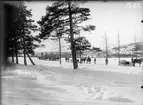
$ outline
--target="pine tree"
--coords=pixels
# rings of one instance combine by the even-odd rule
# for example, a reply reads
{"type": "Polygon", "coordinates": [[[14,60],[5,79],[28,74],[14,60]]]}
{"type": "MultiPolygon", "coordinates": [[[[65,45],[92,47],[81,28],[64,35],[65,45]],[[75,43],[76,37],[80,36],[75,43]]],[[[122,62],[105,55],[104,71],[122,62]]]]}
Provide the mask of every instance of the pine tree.
{"type": "Polygon", "coordinates": [[[37,23],[41,26],[40,31],[41,31],[40,38],[45,39],[51,36],[56,36],[55,31],[56,33],[56,29],[62,29],[63,31],[62,30],[63,35],[68,35],[66,36],[70,39],[71,47],[73,62],[73,66],[75,70],[78,66],[76,60],[76,51],[75,47],[74,38],[75,35],[79,35],[81,30],[87,31],[94,30],[96,26],[90,25],[84,27],[79,25],[83,22],[90,19],[89,17],[90,15],[90,10],[87,8],[81,8],[79,7],[79,3],[75,2],[67,1],[59,1],[54,3],[53,2],[52,6],[47,6],[46,11],[46,15],[42,17],[40,21],[37,23]]]}
{"type": "Polygon", "coordinates": [[[35,31],[33,32],[37,31],[37,26],[32,23],[35,21],[30,18],[32,17],[31,10],[27,10],[26,8],[27,8],[24,4],[20,6],[20,12],[19,17],[22,21],[23,24],[21,24],[21,28],[22,32],[21,36],[21,40],[23,48],[24,58],[24,64],[27,65],[26,59],[26,55],[27,55],[33,65],[35,65],[31,58],[30,58],[29,54],[34,55],[34,53],[33,49],[34,49],[39,46],[36,44],[34,44],[34,40],[35,41],[41,42],[40,41],[37,36],[32,36],[31,31],[35,31]]]}
{"type": "MultiPolygon", "coordinates": [[[[83,51],[88,50],[90,50],[91,46],[91,45],[87,39],[85,37],[81,36],[76,38],[75,38],[73,42],[75,43],[75,49],[78,54],[79,52],[80,58],[80,62],[81,60],[81,56],[83,53],[83,51]]],[[[66,39],[67,42],[70,42],[70,39],[66,39]]],[[[68,47],[71,49],[71,46],[68,47]]]]}
{"type": "Polygon", "coordinates": [[[16,57],[16,63],[18,63],[18,54],[22,52],[23,52],[24,56],[24,64],[27,65],[26,56],[27,55],[33,65],[34,65],[34,63],[30,57],[29,54],[34,54],[34,51],[33,50],[37,47],[39,46],[33,42],[37,41],[40,42],[39,38],[37,36],[33,36],[32,33],[32,31],[37,31],[37,26],[33,24],[34,20],[31,19],[32,13],[31,15],[31,10],[27,10],[27,7],[22,3],[21,3],[18,8],[19,8],[18,14],[17,18],[13,21],[13,27],[11,31],[10,30],[9,41],[9,45],[12,45],[10,46],[9,47],[9,51],[13,51],[11,52],[15,53],[16,57]]]}

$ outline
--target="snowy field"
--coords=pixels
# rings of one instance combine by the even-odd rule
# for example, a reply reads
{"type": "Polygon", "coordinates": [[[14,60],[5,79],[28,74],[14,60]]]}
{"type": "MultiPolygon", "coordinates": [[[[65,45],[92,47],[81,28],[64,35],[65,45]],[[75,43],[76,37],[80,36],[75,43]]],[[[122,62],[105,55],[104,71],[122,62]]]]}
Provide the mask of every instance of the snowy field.
{"type": "MultiPolygon", "coordinates": [[[[27,60],[29,65],[24,67],[23,60],[22,56],[19,60],[20,64],[9,67],[5,67],[6,71],[2,71],[2,105],[143,105],[143,93],[140,87],[143,83],[143,76],[142,67],[138,67],[138,65],[135,67],[117,66],[117,59],[113,58],[109,58],[109,64],[107,67],[105,64],[104,59],[97,59],[97,63],[95,65],[92,61],[91,64],[79,64],[79,67],[75,72],[72,68],[72,63],[66,63],[63,58],[61,66],[58,61],[50,61],[38,60],[37,58],[33,58],[33,60],[36,64],[36,66],[32,66],[30,62],[27,60]]],[[[129,60],[131,59],[126,59],[129,60]]]]}
{"type": "MultiPolygon", "coordinates": [[[[110,71],[115,72],[134,74],[138,74],[142,73],[142,71],[143,63],[140,68],[138,64],[136,64],[136,67],[126,66],[118,66],[118,59],[116,58],[109,58],[109,64],[107,65],[105,65],[105,58],[97,58],[96,64],[95,65],[92,57],[91,64],[84,63],[80,64],[77,65],[79,65],[79,69],[89,70],[98,71],[108,71],[106,72],[110,71]]],[[[44,60],[40,60],[35,57],[34,59],[33,57],[33,61],[34,61],[36,65],[43,65],[51,67],[56,67],[69,68],[73,68],[73,64],[70,62],[71,63],[65,62],[65,58],[62,58],[62,63],[61,65],[59,61],[52,61],[44,60]]],[[[19,63],[22,64],[24,64],[23,57],[20,57],[19,59],[19,63]]],[[[131,58],[121,58],[121,60],[124,60],[131,61],[131,58]]],[[[32,65],[28,58],[27,59],[27,63],[30,65],[32,65]]]]}

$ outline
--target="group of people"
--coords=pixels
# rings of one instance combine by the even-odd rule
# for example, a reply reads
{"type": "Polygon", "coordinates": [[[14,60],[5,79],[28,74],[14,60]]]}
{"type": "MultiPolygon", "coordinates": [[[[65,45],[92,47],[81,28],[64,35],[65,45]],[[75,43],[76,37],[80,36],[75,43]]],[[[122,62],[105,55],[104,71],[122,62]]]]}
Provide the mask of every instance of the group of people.
{"type": "MultiPolygon", "coordinates": [[[[86,60],[88,62],[86,63],[91,63],[91,59],[88,55],[88,57],[81,58],[81,63],[84,62],[84,64],[86,60]]],[[[106,58],[105,61],[105,65],[108,65],[108,58],[106,58]]],[[[96,56],[94,59],[94,64],[96,64],[96,56]]]]}
{"type": "MultiPolygon", "coordinates": [[[[136,58],[131,58],[131,62],[128,62],[126,60],[126,63],[124,59],[123,61],[125,62],[121,62],[120,60],[120,65],[122,63],[126,64],[130,64],[131,63],[133,67],[134,66],[135,68],[135,64],[138,63],[139,65],[140,66],[143,60],[143,59],[139,58],[138,59],[136,58]]],[[[45,56],[37,57],[41,60],[47,60],[56,61],[60,59],[60,57],[58,56],[49,56],[43,55],[45,56]]],[[[78,58],[77,61],[79,63],[84,63],[91,64],[91,59],[92,61],[91,57],[87,56],[89,57],[83,57],[79,60],[78,58]]],[[[70,57],[65,57],[65,62],[73,62],[72,59],[70,61],[70,57]]],[[[108,65],[108,58],[105,58],[105,65],[108,65]]],[[[94,64],[96,64],[96,57],[94,57],[94,64]]]]}
{"type": "Polygon", "coordinates": [[[80,62],[83,63],[88,62],[86,63],[91,63],[91,59],[88,55],[88,57],[82,57],[80,62]]]}
{"type": "Polygon", "coordinates": [[[56,61],[60,59],[60,57],[58,56],[40,56],[42,57],[37,57],[41,60],[45,60],[56,61]]]}
{"type": "MultiPolygon", "coordinates": [[[[90,64],[91,62],[91,57],[87,56],[89,57],[82,57],[79,61],[77,58],[77,62],[80,63],[85,63],[90,64]]],[[[65,57],[65,62],[70,62],[70,60],[72,63],[72,59],[71,61],[70,58],[69,57],[65,57]]],[[[106,57],[105,61],[105,65],[108,65],[108,59],[106,57]]],[[[94,59],[94,64],[96,64],[96,56],[94,59]]]]}

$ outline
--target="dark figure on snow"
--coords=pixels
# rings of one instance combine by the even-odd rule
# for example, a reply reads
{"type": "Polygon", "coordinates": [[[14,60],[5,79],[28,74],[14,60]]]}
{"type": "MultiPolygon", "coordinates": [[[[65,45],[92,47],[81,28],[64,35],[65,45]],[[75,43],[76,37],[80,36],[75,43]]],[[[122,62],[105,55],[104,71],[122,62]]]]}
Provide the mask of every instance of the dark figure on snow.
{"type": "Polygon", "coordinates": [[[67,57],[65,57],[65,62],[67,62],[67,57]]]}
{"type": "Polygon", "coordinates": [[[133,63],[133,56],[131,59],[131,63],[133,63]]]}
{"type": "Polygon", "coordinates": [[[135,68],[135,64],[138,63],[139,65],[140,66],[141,66],[143,59],[133,59],[133,62],[132,63],[135,68]]]}
{"type": "Polygon", "coordinates": [[[132,56],[131,60],[132,66],[136,67],[135,66],[135,61],[132,56]]]}
{"type": "Polygon", "coordinates": [[[69,57],[65,57],[65,61],[68,62],[69,62],[69,57]]]}
{"type": "Polygon", "coordinates": [[[87,63],[91,63],[91,59],[88,55],[87,62],[87,63]]]}
{"type": "Polygon", "coordinates": [[[81,59],[82,64],[84,62],[85,64],[86,58],[86,57],[82,58],[81,59]]]}
{"type": "Polygon", "coordinates": [[[94,58],[94,64],[96,64],[96,58],[94,58]]]}
{"type": "Polygon", "coordinates": [[[105,64],[108,65],[108,58],[105,59],[105,64]]]}

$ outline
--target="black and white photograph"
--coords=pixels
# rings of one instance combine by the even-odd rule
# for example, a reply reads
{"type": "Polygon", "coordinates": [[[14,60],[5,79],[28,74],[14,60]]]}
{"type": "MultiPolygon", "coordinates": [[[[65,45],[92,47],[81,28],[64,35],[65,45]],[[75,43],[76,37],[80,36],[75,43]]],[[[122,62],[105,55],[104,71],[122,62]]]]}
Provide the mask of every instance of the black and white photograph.
{"type": "Polygon", "coordinates": [[[87,0],[64,0],[38,1],[29,0],[25,1],[1,1],[0,6],[0,25],[0,60],[1,74],[0,78],[1,90],[0,95],[1,105],[143,105],[143,1],[139,0],[97,0],[93,1],[87,0]]]}

